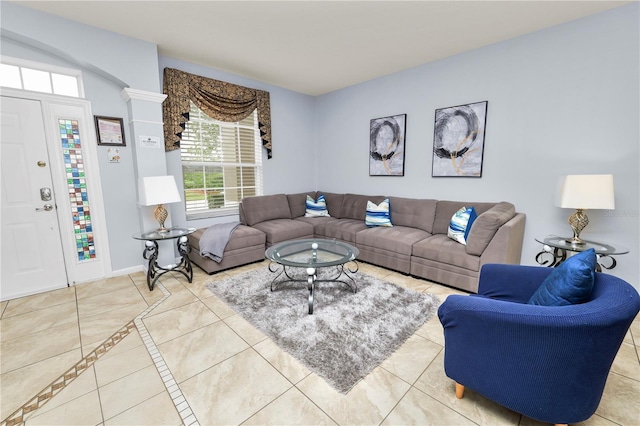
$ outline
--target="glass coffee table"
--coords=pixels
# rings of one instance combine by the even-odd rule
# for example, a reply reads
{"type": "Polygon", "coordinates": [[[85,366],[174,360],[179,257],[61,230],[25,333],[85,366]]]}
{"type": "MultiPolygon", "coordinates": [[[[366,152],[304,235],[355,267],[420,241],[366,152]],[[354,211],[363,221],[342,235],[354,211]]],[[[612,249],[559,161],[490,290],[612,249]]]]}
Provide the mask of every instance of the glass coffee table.
{"type": "Polygon", "coordinates": [[[313,314],[314,291],[316,282],[340,282],[346,284],[353,292],[357,292],[357,286],[352,274],[357,273],[358,269],[356,259],[360,251],[355,247],[347,243],[335,240],[313,239],[301,239],[282,242],[268,248],[265,253],[266,258],[270,260],[269,270],[274,273],[279,272],[270,285],[273,292],[279,285],[289,282],[306,282],[309,293],[308,302],[309,314],[313,314]],[[331,274],[327,277],[318,278],[318,269],[331,267],[336,266],[336,272],[331,274]],[[293,277],[290,273],[291,268],[304,268],[307,276],[305,279],[293,277]]]}

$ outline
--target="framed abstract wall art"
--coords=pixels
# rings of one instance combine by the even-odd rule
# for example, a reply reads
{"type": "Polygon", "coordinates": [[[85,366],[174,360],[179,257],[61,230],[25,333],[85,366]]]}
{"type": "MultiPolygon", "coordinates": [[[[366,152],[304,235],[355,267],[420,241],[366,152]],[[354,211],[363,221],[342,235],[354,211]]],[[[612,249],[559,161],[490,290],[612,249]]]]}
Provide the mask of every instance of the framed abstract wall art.
{"type": "Polygon", "coordinates": [[[438,109],[435,112],[432,177],[482,177],[482,169],[488,101],[480,102],[438,109]]]}
{"type": "Polygon", "coordinates": [[[405,144],[406,114],[398,115],[374,119],[370,120],[369,174],[371,176],[404,176],[405,144]]]}

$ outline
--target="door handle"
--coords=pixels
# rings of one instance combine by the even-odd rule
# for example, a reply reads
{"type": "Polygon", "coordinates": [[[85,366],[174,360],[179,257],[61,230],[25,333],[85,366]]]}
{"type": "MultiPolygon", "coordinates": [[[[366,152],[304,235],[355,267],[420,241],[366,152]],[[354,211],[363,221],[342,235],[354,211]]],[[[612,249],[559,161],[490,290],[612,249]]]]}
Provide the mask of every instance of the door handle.
{"type": "Polygon", "coordinates": [[[37,208],[34,210],[39,211],[51,211],[53,208],[54,207],[50,204],[46,204],[42,207],[44,208],[37,208]]]}

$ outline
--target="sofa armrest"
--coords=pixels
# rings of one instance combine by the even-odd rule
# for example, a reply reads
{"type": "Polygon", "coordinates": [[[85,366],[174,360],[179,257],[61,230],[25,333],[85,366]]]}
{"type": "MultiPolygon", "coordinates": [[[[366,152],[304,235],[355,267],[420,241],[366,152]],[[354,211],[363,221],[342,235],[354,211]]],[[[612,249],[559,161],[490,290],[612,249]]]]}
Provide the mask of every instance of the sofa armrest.
{"type": "Polygon", "coordinates": [[[514,217],[516,213],[514,204],[502,201],[496,204],[488,210],[478,215],[472,225],[466,240],[466,253],[473,255],[480,256],[488,246],[498,230],[502,226],[514,217]]]}
{"type": "Polygon", "coordinates": [[[514,217],[500,227],[487,246],[482,253],[480,261],[482,265],[488,263],[496,263],[519,264],[521,259],[525,225],[526,219],[526,215],[522,213],[517,213],[514,217]]]}
{"type": "Polygon", "coordinates": [[[243,206],[242,202],[240,202],[239,205],[239,221],[240,221],[242,225],[247,225],[246,219],[245,218],[243,206]]]}

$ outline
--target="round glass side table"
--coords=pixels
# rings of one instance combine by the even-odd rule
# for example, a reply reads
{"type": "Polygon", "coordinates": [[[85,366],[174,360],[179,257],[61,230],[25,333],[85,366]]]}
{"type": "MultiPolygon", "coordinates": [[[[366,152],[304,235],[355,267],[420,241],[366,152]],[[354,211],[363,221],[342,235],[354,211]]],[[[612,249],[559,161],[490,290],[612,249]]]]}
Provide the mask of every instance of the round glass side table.
{"type": "Polygon", "coordinates": [[[149,290],[153,290],[156,282],[161,276],[168,272],[175,271],[181,273],[191,284],[193,276],[193,271],[188,254],[190,250],[187,236],[195,231],[195,228],[172,228],[166,232],[150,231],[152,232],[137,233],[133,235],[134,239],[146,241],[143,256],[145,260],[148,260],[147,279],[149,290]],[[169,265],[165,267],[160,266],[157,262],[159,248],[158,247],[158,241],[176,239],[177,248],[181,258],[180,262],[176,265],[169,265]]]}
{"type": "Polygon", "coordinates": [[[574,254],[593,248],[597,256],[597,271],[601,273],[603,268],[609,270],[615,268],[617,262],[613,255],[622,255],[630,252],[627,248],[620,246],[614,246],[608,243],[583,240],[584,244],[578,245],[569,242],[570,238],[552,235],[542,238],[534,238],[538,243],[543,244],[543,250],[536,255],[536,261],[541,265],[545,265],[549,267],[555,267],[574,254]]]}

